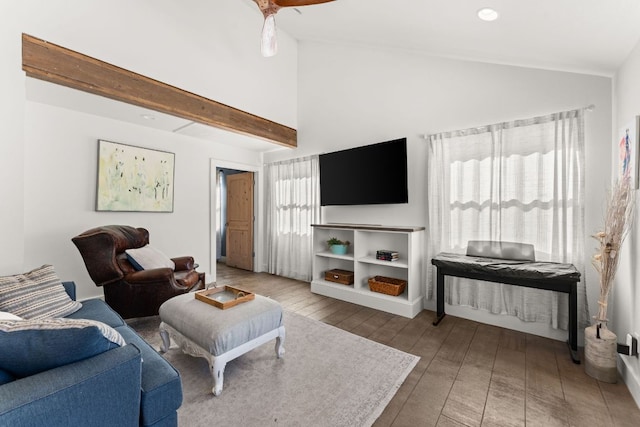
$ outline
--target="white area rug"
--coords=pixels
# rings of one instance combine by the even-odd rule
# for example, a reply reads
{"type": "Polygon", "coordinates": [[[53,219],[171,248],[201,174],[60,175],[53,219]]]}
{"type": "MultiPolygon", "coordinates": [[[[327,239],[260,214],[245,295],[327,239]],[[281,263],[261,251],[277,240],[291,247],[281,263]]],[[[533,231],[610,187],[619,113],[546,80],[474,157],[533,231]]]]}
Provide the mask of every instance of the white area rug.
{"type": "MultiPolygon", "coordinates": [[[[294,313],[285,312],[286,341],[284,345],[286,353],[283,359],[276,359],[274,340],[228,363],[224,375],[224,390],[218,398],[212,395],[212,381],[207,362],[184,354],[174,346],[164,355],[181,374],[184,398],[182,406],[178,412],[179,426],[266,426],[270,425],[291,426],[370,426],[380,415],[397,390],[418,361],[417,357],[294,313]]],[[[160,338],[157,332],[159,317],[133,319],[130,323],[156,350],[160,348],[160,338]]]]}

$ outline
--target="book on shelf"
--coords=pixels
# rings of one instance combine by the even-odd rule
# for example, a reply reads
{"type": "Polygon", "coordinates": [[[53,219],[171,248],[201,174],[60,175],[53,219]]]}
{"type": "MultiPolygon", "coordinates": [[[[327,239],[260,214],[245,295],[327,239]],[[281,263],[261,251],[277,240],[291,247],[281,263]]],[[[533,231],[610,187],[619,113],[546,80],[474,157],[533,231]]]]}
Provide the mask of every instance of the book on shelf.
{"type": "Polygon", "coordinates": [[[398,253],[397,251],[389,250],[377,250],[377,254],[390,255],[398,255],[398,253]]]}
{"type": "Polygon", "coordinates": [[[376,259],[380,260],[391,261],[396,261],[399,259],[399,255],[397,251],[389,250],[377,250],[376,255],[376,259]]]}

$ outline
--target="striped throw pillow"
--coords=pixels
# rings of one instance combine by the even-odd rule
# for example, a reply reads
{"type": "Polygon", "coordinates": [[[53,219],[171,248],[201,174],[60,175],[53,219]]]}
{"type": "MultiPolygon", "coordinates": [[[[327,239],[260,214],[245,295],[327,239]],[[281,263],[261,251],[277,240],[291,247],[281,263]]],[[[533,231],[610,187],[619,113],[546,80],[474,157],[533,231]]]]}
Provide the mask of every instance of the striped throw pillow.
{"type": "Polygon", "coordinates": [[[66,316],[77,311],[82,307],[81,303],[72,300],[66,292],[52,265],[45,265],[26,273],[17,275],[0,277],[0,311],[5,311],[26,319],[41,319],[66,316]]]}

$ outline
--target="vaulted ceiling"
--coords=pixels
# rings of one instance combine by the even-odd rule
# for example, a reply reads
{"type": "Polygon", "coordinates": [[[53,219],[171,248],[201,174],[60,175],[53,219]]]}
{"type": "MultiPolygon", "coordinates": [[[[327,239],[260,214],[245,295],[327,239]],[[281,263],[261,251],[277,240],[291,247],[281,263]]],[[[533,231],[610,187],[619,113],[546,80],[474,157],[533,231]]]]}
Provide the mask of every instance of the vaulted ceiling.
{"type": "Polygon", "coordinates": [[[636,0],[337,0],[329,3],[299,8],[299,12],[290,8],[280,10],[276,18],[278,28],[299,40],[319,40],[329,42],[385,47],[453,58],[610,76],[614,74],[640,38],[640,1],[636,0]],[[493,7],[499,14],[499,18],[491,23],[478,20],[477,11],[484,7],[493,7]]]}
{"type": "MultiPolygon", "coordinates": [[[[628,56],[640,38],[640,0],[337,0],[329,3],[299,8],[286,8],[279,11],[276,18],[278,30],[285,32],[300,42],[313,41],[404,50],[412,53],[475,61],[612,76],[628,56]],[[492,23],[478,20],[477,10],[488,6],[497,10],[500,18],[492,23]]],[[[28,99],[62,106],[140,124],[205,139],[219,139],[222,132],[229,142],[253,151],[270,151],[281,148],[270,143],[155,112],[153,121],[142,118],[148,114],[139,108],[79,92],[60,94],[67,89],[29,80],[27,90],[28,99]]],[[[262,16],[253,0],[242,0],[245,4],[244,13],[262,16]]],[[[200,2],[210,8],[212,0],[187,0],[191,6],[200,2]]],[[[260,55],[257,39],[255,55],[260,55]]],[[[259,37],[259,29],[254,34],[259,37]]]]}

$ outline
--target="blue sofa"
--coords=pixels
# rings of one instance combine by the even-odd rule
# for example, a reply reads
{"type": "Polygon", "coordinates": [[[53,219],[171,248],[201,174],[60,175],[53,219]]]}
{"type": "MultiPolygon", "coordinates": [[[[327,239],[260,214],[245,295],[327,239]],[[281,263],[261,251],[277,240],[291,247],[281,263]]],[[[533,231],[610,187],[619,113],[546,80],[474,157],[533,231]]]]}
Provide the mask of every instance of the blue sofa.
{"type": "MultiPolygon", "coordinates": [[[[92,357],[0,385],[0,426],[120,426],[177,426],[177,410],[182,402],[182,388],[179,373],[124,322],[122,318],[101,299],[84,300],[80,310],[66,317],[97,320],[115,328],[122,336],[128,345],[112,349],[92,357]]],[[[63,282],[65,289],[72,299],[76,299],[74,282],[63,282]]]]}

